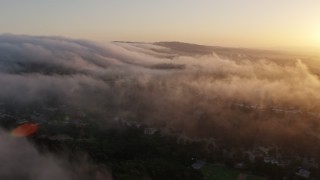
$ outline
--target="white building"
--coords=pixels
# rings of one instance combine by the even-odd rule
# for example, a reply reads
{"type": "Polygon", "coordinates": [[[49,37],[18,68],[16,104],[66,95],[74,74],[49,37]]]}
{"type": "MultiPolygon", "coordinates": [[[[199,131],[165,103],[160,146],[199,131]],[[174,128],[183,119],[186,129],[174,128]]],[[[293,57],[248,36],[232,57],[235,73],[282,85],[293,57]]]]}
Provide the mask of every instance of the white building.
{"type": "Polygon", "coordinates": [[[310,177],[310,171],[303,169],[301,169],[295,174],[303,178],[307,178],[306,179],[310,177]]]}
{"type": "Polygon", "coordinates": [[[144,134],[151,135],[155,134],[158,130],[159,129],[153,128],[145,128],[144,130],[144,134]]]}

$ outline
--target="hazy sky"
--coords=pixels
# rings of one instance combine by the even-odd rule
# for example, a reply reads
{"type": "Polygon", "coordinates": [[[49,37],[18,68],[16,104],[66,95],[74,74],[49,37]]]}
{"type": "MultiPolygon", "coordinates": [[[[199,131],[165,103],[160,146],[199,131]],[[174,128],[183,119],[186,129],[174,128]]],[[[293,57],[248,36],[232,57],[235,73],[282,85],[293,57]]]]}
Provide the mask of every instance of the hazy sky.
{"type": "Polygon", "coordinates": [[[320,0],[314,0],[190,0],[22,0],[1,0],[0,5],[0,33],[7,33],[41,35],[59,35],[76,38],[91,39],[101,41],[123,40],[128,41],[182,41],[202,44],[236,46],[260,47],[295,46],[320,46],[320,0]]]}

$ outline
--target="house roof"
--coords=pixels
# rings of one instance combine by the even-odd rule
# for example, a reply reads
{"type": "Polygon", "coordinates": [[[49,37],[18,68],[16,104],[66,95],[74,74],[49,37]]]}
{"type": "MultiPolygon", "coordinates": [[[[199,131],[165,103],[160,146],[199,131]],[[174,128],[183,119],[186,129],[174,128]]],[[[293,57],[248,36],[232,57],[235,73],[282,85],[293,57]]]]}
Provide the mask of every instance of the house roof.
{"type": "Polygon", "coordinates": [[[199,160],[197,161],[196,162],[192,164],[192,167],[195,169],[200,169],[207,163],[204,161],[199,160]]]}

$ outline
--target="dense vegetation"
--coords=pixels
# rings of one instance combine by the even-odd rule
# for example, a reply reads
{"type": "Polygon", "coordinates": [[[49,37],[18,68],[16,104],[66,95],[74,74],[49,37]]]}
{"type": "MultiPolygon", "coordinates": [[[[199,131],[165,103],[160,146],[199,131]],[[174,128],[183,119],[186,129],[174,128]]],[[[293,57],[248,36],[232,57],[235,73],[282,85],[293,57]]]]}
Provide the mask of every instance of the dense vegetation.
{"type": "Polygon", "coordinates": [[[59,140],[53,140],[42,137],[38,139],[36,135],[33,140],[39,146],[40,150],[49,150],[56,153],[61,153],[63,148],[63,153],[67,153],[70,158],[75,160],[86,154],[96,163],[104,165],[110,168],[115,179],[138,179],[153,179],[157,180],[168,179],[201,179],[202,177],[201,172],[192,169],[191,164],[193,163],[192,158],[203,156],[203,143],[177,144],[175,138],[167,137],[163,137],[159,134],[149,135],[143,135],[143,129],[107,130],[103,130],[98,128],[88,127],[85,129],[90,131],[90,137],[88,137],[84,134],[81,135],[81,130],[71,127],[64,130],[59,128],[55,133],[69,130],[69,135],[72,136],[79,135],[83,137],[79,138],[75,138],[72,140],[63,141],[59,140]]]}

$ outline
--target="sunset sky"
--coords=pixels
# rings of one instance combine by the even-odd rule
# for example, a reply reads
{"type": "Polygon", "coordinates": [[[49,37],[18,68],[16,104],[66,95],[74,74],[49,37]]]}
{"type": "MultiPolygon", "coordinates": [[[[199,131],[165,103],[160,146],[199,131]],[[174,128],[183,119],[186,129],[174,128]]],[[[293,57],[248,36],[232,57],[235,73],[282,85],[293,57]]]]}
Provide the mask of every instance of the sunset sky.
{"type": "Polygon", "coordinates": [[[75,38],[90,39],[103,42],[116,40],[131,41],[181,41],[201,44],[244,47],[320,47],[320,1],[313,0],[198,0],[77,0],[5,0],[0,2],[0,33],[26,34],[33,35],[55,35],[75,38]]]}

